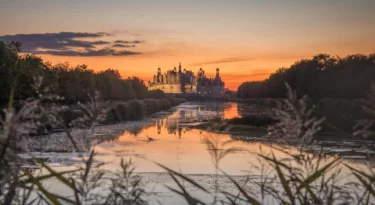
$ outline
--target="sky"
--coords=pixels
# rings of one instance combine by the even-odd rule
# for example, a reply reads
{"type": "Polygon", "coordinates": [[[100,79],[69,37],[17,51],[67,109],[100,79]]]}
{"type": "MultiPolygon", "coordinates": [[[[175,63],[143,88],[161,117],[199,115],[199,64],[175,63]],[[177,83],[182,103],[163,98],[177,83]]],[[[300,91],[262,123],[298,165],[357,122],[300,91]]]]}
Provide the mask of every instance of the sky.
{"type": "Polygon", "coordinates": [[[273,72],[281,67],[286,67],[303,58],[310,58],[319,53],[343,56],[350,54],[366,54],[375,53],[375,0],[369,0],[203,0],[135,0],[1,0],[0,5],[0,40],[17,40],[23,42],[23,52],[33,53],[52,63],[67,62],[73,65],[87,64],[90,69],[99,70],[110,68],[118,69],[123,77],[138,76],[146,81],[151,80],[159,66],[164,72],[181,63],[184,68],[195,72],[200,68],[204,68],[208,76],[213,76],[216,68],[220,68],[220,73],[228,88],[235,90],[242,82],[265,79],[273,72]]]}

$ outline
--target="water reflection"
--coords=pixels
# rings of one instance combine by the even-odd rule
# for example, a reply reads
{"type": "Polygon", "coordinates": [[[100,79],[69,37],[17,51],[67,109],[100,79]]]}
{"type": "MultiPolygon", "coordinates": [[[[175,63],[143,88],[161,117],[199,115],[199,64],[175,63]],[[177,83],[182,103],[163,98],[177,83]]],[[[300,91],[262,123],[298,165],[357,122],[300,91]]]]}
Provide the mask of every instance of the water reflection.
{"type": "MultiPolygon", "coordinates": [[[[264,133],[258,132],[232,135],[223,133],[211,133],[199,130],[189,128],[190,125],[206,120],[218,117],[223,118],[230,118],[242,116],[254,113],[262,113],[261,109],[244,104],[230,103],[205,102],[201,103],[194,102],[183,104],[172,110],[156,114],[143,121],[106,126],[96,135],[109,135],[114,132],[119,133],[116,137],[106,141],[94,147],[99,155],[98,160],[108,162],[110,169],[117,167],[120,157],[133,157],[138,158],[140,170],[144,172],[157,171],[163,171],[154,166],[154,164],[145,159],[152,160],[159,162],[167,162],[173,167],[179,167],[178,164],[184,164],[185,170],[195,173],[212,173],[212,164],[210,160],[209,155],[204,144],[204,139],[208,136],[213,136],[225,141],[233,139],[239,139],[234,144],[243,148],[257,153],[260,145],[264,145],[264,133]],[[246,138],[247,142],[241,141],[246,138]],[[150,137],[155,140],[149,140],[150,137]]],[[[330,155],[334,155],[338,154],[353,162],[363,161],[367,155],[375,153],[375,143],[370,141],[340,140],[336,141],[325,138],[312,147],[317,150],[321,150],[330,155]]],[[[33,153],[33,155],[55,166],[70,166],[78,162],[77,157],[74,153],[33,153]]],[[[229,162],[222,163],[228,168],[232,170],[232,173],[240,174],[248,166],[248,162],[253,162],[256,158],[243,153],[235,153],[225,159],[229,162]]],[[[26,163],[31,167],[30,163],[26,163]]]]}
{"type": "MultiPolygon", "coordinates": [[[[232,140],[230,134],[215,134],[189,128],[186,124],[199,122],[214,118],[231,118],[239,116],[238,111],[237,104],[231,103],[187,103],[180,106],[172,113],[163,117],[159,117],[152,126],[138,127],[134,129],[126,131],[114,141],[108,141],[101,144],[96,147],[96,151],[98,155],[97,159],[108,162],[108,169],[116,167],[121,157],[132,157],[136,158],[137,164],[137,170],[141,172],[160,172],[164,171],[153,163],[152,161],[160,162],[172,168],[178,169],[188,173],[193,173],[197,174],[208,173],[212,174],[214,170],[211,159],[205,144],[205,139],[209,136],[213,136],[225,141],[232,140]],[[154,139],[152,141],[148,140],[150,138],[154,139]]],[[[246,162],[250,159],[247,153],[233,153],[229,160],[223,160],[223,165],[230,170],[234,174],[240,174],[244,168],[248,167],[246,162]]],[[[237,141],[235,146],[241,146],[245,148],[253,147],[253,150],[260,145],[256,143],[250,144],[241,141],[237,141]]]]}
{"type": "MultiPolygon", "coordinates": [[[[134,125],[132,129],[125,131],[114,140],[101,143],[95,147],[96,157],[96,162],[107,162],[103,168],[109,170],[118,170],[121,158],[131,158],[136,161],[136,171],[140,173],[144,180],[148,193],[154,193],[148,196],[153,205],[159,200],[164,204],[181,204],[181,199],[170,192],[164,185],[173,185],[173,181],[166,174],[164,170],[155,164],[156,161],[172,169],[177,170],[185,174],[190,174],[191,177],[205,186],[212,187],[216,171],[215,164],[239,181],[245,181],[249,175],[255,179],[261,175],[258,169],[254,169],[254,165],[259,165],[259,161],[258,154],[265,154],[273,152],[277,158],[285,158],[286,154],[272,147],[261,142],[262,137],[255,133],[251,142],[246,142],[237,140],[227,144],[227,142],[233,140],[233,135],[222,133],[213,133],[189,128],[188,123],[195,123],[216,117],[225,118],[231,118],[241,116],[253,112],[262,112],[250,106],[233,103],[187,103],[180,106],[171,112],[160,113],[151,117],[153,118],[152,123],[139,122],[134,125]],[[211,147],[207,146],[207,138],[220,145],[217,153],[221,153],[233,146],[236,150],[222,158],[219,164],[214,156],[215,152],[211,147]],[[152,141],[147,139],[152,137],[152,141]]],[[[219,184],[227,190],[234,192],[235,188],[229,189],[231,184],[224,176],[219,176],[219,184]]],[[[358,169],[365,169],[365,164],[355,164],[358,169]]],[[[55,186],[53,188],[61,192],[62,188],[55,185],[55,182],[51,182],[55,186]]],[[[349,177],[342,178],[345,182],[350,181],[349,177]]],[[[347,170],[344,170],[342,175],[347,176],[347,170]]],[[[353,161],[344,161],[352,165],[353,161]]],[[[331,151],[336,149],[330,147],[331,151]]],[[[198,191],[194,194],[200,194],[198,191]]]]}
{"type": "MultiPolygon", "coordinates": [[[[204,131],[191,129],[185,125],[217,117],[224,118],[231,118],[241,116],[246,105],[231,103],[188,103],[178,107],[174,112],[162,117],[157,118],[154,124],[136,127],[135,130],[126,131],[118,137],[116,141],[109,142],[105,142],[97,146],[96,150],[99,155],[99,160],[109,162],[109,168],[116,167],[121,157],[132,157],[136,158],[138,169],[141,172],[162,172],[164,171],[152,162],[159,162],[171,168],[181,170],[185,173],[194,174],[210,174],[214,173],[214,167],[212,164],[211,158],[205,144],[206,137],[214,137],[222,141],[228,141],[233,139],[233,135],[222,133],[212,133],[204,131]],[[148,138],[155,139],[149,142],[148,138]]],[[[243,170],[248,170],[251,164],[257,163],[257,155],[260,151],[260,146],[263,146],[263,151],[271,152],[271,148],[263,143],[260,134],[254,133],[254,137],[248,135],[245,137],[253,139],[252,142],[236,141],[232,143],[232,146],[251,151],[256,155],[245,152],[236,152],[226,156],[221,165],[221,168],[231,174],[238,175],[244,174],[243,170]]],[[[347,149],[331,146],[322,148],[340,152],[347,149]]],[[[278,156],[282,158],[283,154],[275,151],[278,156]]]]}

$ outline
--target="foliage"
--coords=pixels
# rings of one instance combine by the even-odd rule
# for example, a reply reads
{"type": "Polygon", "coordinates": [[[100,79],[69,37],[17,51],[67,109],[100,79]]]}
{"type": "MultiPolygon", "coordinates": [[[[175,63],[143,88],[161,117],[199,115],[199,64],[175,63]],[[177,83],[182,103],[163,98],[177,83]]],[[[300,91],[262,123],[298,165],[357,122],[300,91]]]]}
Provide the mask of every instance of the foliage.
{"type": "Polygon", "coordinates": [[[147,108],[144,102],[140,100],[131,100],[127,102],[128,108],[129,106],[129,112],[130,110],[129,116],[130,120],[139,120],[143,119],[144,115],[145,117],[147,113],[147,108]]]}
{"type": "Polygon", "coordinates": [[[126,102],[119,102],[112,106],[107,112],[107,117],[103,122],[108,124],[112,124],[117,122],[126,121],[139,120],[143,119],[146,115],[150,115],[160,111],[167,110],[173,107],[178,105],[184,101],[183,99],[171,98],[166,99],[154,99],[134,100],[130,100],[126,102]]]}
{"type": "Polygon", "coordinates": [[[157,99],[164,98],[166,97],[165,93],[161,90],[159,89],[155,89],[157,90],[152,90],[148,92],[147,97],[148,98],[152,98],[157,99]]]}
{"type": "Polygon", "coordinates": [[[370,88],[370,90],[367,95],[368,98],[362,108],[367,115],[367,119],[363,119],[359,121],[355,128],[356,130],[355,135],[359,135],[364,137],[365,138],[374,137],[375,135],[375,83],[373,82],[372,81],[370,88]]]}
{"type": "Polygon", "coordinates": [[[365,96],[363,91],[367,89],[375,74],[375,55],[373,54],[367,56],[358,54],[356,55],[349,55],[344,58],[336,57],[325,54],[319,54],[310,59],[301,60],[295,63],[288,68],[281,68],[270,75],[268,79],[262,81],[244,82],[238,89],[238,97],[243,98],[253,98],[257,97],[268,98],[282,98],[286,90],[283,83],[287,83],[296,91],[299,96],[307,95],[313,99],[320,99],[325,97],[351,99],[364,98],[365,96]]]}
{"type": "Polygon", "coordinates": [[[317,119],[316,117],[312,116],[313,112],[313,108],[308,108],[307,96],[303,96],[300,100],[297,96],[297,93],[290,88],[288,84],[286,84],[287,90],[288,90],[287,97],[280,105],[278,109],[274,109],[275,117],[279,122],[273,125],[269,126],[268,131],[270,137],[277,140],[281,139],[293,144],[297,143],[308,144],[312,142],[314,134],[321,130],[321,125],[325,118],[317,119]]]}
{"type": "Polygon", "coordinates": [[[234,125],[249,125],[259,127],[264,127],[275,124],[276,123],[280,121],[270,117],[253,115],[249,115],[241,118],[233,118],[228,120],[228,123],[234,125]]]}
{"type": "Polygon", "coordinates": [[[34,77],[43,75],[44,79],[42,87],[49,87],[50,91],[62,97],[65,104],[73,104],[77,102],[85,102],[89,101],[88,94],[92,96],[95,94],[95,91],[99,91],[102,99],[106,101],[138,99],[142,99],[151,96],[157,98],[164,97],[164,93],[159,91],[148,92],[143,80],[136,77],[130,77],[127,79],[123,79],[118,71],[113,69],[107,69],[102,71],[96,72],[85,65],[72,66],[67,63],[61,63],[53,65],[34,55],[19,55],[21,48],[20,43],[8,43],[0,41],[0,106],[6,104],[12,87],[14,90],[14,101],[23,100],[37,95],[30,87],[34,77]]]}
{"type": "Polygon", "coordinates": [[[121,102],[116,105],[116,113],[118,117],[118,120],[121,121],[125,121],[129,120],[130,116],[130,110],[131,108],[127,105],[129,104],[121,102]]]}
{"type": "MultiPolygon", "coordinates": [[[[54,102],[62,99],[57,96],[48,94],[44,91],[53,91],[56,87],[48,89],[42,78],[30,78],[34,83],[28,94],[18,92],[22,83],[14,83],[22,75],[12,73],[15,70],[1,70],[14,81],[1,81],[9,91],[5,90],[8,95],[8,107],[1,117],[0,142],[0,204],[54,204],[133,204],[140,205],[147,204],[141,178],[136,174],[133,162],[121,160],[119,172],[111,173],[102,169],[103,164],[95,160],[95,152],[89,144],[83,149],[77,145],[75,138],[70,132],[72,127],[83,126],[94,130],[96,125],[111,113],[114,115],[115,120],[124,120],[128,115],[130,120],[140,118],[155,111],[153,104],[159,109],[165,109],[179,103],[179,99],[143,100],[131,100],[123,104],[118,104],[109,110],[104,109],[109,105],[99,100],[99,93],[92,91],[83,104],[78,104],[77,108],[81,114],[78,118],[71,120],[65,124],[60,114],[70,107],[54,102]],[[57,171],[52,167],[34,157],[27,149],[27,140],[33,130],[37,129],[42,120],[47,120],[50,124],[62,126],[68,138],[77,151],[90,150],[86,156],[79,152],[82,162],[78,168],[66,171],[57,171]],[[35,164],[45,170],[45,174],[33,173],[26,169],[22,169],[22,160],[17,153],[21,151],[28,154],[35,164]],[[52,191],[44,184],[45,180],[54,180],[63,185],[73,193],[70,197],[52,191]],[[23,95],[30,95],[28,99],[22,102],[16,110],[14,107],[14,99],[23,98],[23,95]]],[[[296,141],[305,145],[289,152],[279,146],[272,145],[273,149],[270,153],[258,153],[259,165],[253,164],[260,172],[260,176],[242,181],[238,181],[232,176],[226,174],[220,167],[221,161],[230,154],[244,150],[231,146],[232,141],[222,141],[218,138],[207,137],[204,140],[216,171],[214,179],[215,188],[213,192],[186,175],[159,164],[169,175],[178,187],[166,186],[169,190],[182,197],[188,205],[205,204],[283,204],[287,205],[308,204],[375,204],[375,173],[372,166],[365,170],[348,165],[337,156],[327,158],[322,152],[315,152],[307,146],[320,127],[323,120],[313,116],[314,112],[310,107],[306,96],[298,98],[297,92],[287,86],[288,97],[275,112],[278,122],[270,127],[270,139],[277,138],[294,145],[296,141]],[[197,198],[185,186],[185,182],[211,197],[214,200],[206,202],[197,198]],[[235,193],[217,183],[219,172],[227,178],[235,188],[235,193]],[[351,178],[353,182],[345,184],[339,180],[346,177],[351,178]],[[343,166],[351,172],[344,175],[341,170],[343,166]],[[276,152],[283,153],[279,158],[276,152]]],[[[368,100],[364,108],[369,118],[359,124],[358,135],[371,136],[373,129],[374,116],[375,90],[374,84],[369,93],[368,100]]],[[[15,57],[1,59],[3,68],[18,68],[23,62],[16,56],[20,46],[16,44],[0,44],[4,56],[15,57]]],[[[341,62],[323,55],[313,59],[318,62],[322,62],[320,71],[341,62]]],[[[346,60],[354,64],[365,57],[357,56],[346,60]]],[[[108,98],[117,90],[110,85],[104,89],[109,91],[108,98]]],[[[77,101],[78,94],[73,92],[66,96],[77,101]]],[[[105,76],[115,76],[115,71],[108,71],[105,76]]],[[[312,62],[304,61],[299,63],[308,67],[312,62]]],[[[317,73],[312,69],[311,74],[317,73]]]]}

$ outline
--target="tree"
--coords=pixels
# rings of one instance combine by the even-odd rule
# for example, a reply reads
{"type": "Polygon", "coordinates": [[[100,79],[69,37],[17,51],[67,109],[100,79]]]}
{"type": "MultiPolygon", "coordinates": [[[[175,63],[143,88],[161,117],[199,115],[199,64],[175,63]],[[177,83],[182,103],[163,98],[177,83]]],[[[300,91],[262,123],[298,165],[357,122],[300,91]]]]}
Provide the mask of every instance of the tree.
{"type": "Polygon", "coordinates": [[[319,54],[309,59],[304,59],[296,62],[288,68],[281,68],[270,75],[267,80],[256,82],[246,82],[241,85],[238,90],[238,97],[244,98],[259,97],[283,97],[286,91],[284,84],[287,83],[301,96],[306,94],[312,98],[317,99],[327,97],[353,99],[365,97],[365,91],[370,84],[371,80],[375,79],[375,53],[368,56],[359,54],[353,55],[349,55],[344,58],[334,57],[327,54],[319,54]]]}

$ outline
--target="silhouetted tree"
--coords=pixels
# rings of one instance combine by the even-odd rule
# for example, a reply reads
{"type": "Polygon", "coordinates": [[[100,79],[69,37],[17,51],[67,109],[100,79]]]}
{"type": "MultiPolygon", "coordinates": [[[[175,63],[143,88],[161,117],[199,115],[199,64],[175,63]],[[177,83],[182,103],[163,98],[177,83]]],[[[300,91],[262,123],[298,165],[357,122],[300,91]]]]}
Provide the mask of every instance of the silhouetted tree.
{"type": "Polygon", "coordinates": [[[147,96],[147,98],[151,98],[158,99],[165,98],[166,96],[164,92],[162,90],[158,89],[156,90],[154,90],[148,91],[147,96]]]}
{"type": "Polygon", "coordinates": [[[288,68],[281,68],[269,76],[267,80],[256,82],[246,82],[241,85],[238,90],[238,97],[242,98],[265,97],[283,97],[286,91],[284,84],[287,83],[300,95],[306,94],[312,98],[317,99],[328,97],[350,99],[359,98],[363,98],[371,80],[375,79],[375,53],[368,56],[359,54],[355,55],[349,55],[344,58],[336,57],[325,54],[319,54],[310,59],[301,60],[295,63],[288,68]]]}
{"type": "Polygon", "coordinates": [[[137,77],[132,77],[127,79],[127,81],[131,84],[132,90],[133,88],[136,94],[136,98],[138,99],[142,99],[146,97],[148,92],[147,88],[142,80],[137,77]]]}
{"type": "MultiPolygon", "coordinates": [[[[99,72],[95,72],[86,65],[80,65],[73,67],[66,62],[53,65],[49,63],[45,63],[41,58],[34,55],[19,55],[21,48],[21,44],[14,42],[8,43],[0,41],[0,105],[8,102],[11,90],[14,89],[14,96],[15,100],[22,100],[27,98],[36,94],[31,85],[32,85],[35,77],[40,76],[44,77],[42,87],[47,87],[53,92],[64,98],[66,103],[73,103],[78,101],[83,102],[87,101],[89,95],[93,96],[96,89],[100,92],[104,100],[128,100],[137,98],[139,99],[148,97],[148,93],[147,88],[142,80],[136,77],[126,79],[122,79],[118,71],[113,69],[109,69],[99,72]]],[[[154,93],[154,95],[163,95],[154,93]]]]}

